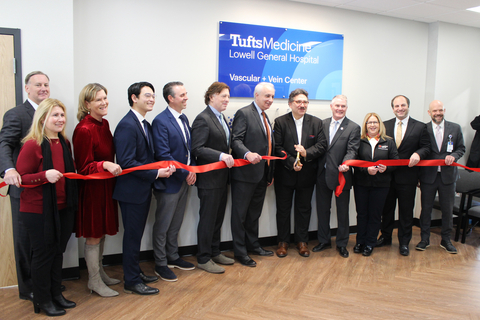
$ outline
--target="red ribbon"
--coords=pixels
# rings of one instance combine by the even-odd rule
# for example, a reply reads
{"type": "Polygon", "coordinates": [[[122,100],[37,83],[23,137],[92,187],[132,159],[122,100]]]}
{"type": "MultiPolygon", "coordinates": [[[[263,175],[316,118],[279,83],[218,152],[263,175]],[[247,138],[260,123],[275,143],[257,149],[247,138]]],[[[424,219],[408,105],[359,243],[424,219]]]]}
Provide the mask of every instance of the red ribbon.
{"type": "MultiPolygon", "coordinates": [[[[348,160],[342,163],[349,166],[358,167],[366,167],[375,166],[381,164],[387,166],[408,166],[410,159],[399,159],[397,160],[391,159],[389,160],[380,160],[376,162],[365,161],[361,160],[348,160]]],[[[444,159],[438,159],[434,160],[422,160],[418,162],[416,166],[447,166],[444,159]]],[[[340,184],[336,187],[335,194],[338,197],[342,192],[346,181],[342,172],[339,172],[339,176],[338,178],[340,184]]],[[[480,172],[480,168],[471,168],[454,162],[451,166],[455,166],[477,172],[480,172]]]]}
{"type": "MultiPolygon", "coordinates": [[[[120,175],[124,175],[139,170],[157,170],[161,168],[165,168],[173,164],[178,169],[184,169],[190,172],[199,173],[203,173],[215,170],[227,168],[226,162],[220,161],[209,164],[197,166],[189,166],[176,161],[160,161],[127,169],[123,169],[120,175]]],[[[63,176],[70,179],[93,180],[98,180],[114,178],[115,176],[109,172],[105,171],[88,175],[83,175],[75,173],[64,173],[63,176]]],[[[250,164],[249,160],[239,159],[234,159],[234,167],[241,167],[250,164]]],[[[262,156],[262,160],[284,160],[287,156],[285,152],[284,157],[266,156],[262,156]]],[[[39,186],[38,185],[20,185],[24,188],[31,188],[39,186]]],[[[4,181],[0,183],[0,189],[8,185],[4,181]]],[[[0,194],[2,198],[7,196],[0,194]]]]}

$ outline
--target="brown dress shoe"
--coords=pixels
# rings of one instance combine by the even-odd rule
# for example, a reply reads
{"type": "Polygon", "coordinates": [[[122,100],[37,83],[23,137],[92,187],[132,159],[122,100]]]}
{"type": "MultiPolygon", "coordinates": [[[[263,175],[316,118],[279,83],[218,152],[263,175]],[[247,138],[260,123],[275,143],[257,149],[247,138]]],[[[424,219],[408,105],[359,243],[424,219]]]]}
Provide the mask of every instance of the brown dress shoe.
{"type": "Polygon", "coordinates": [[[281,258],[287,256],[288,244],[285,242],[280,242],[278,245],[276,252],[277,256],[281,258]]]}
{"type": "Polygon", "coordinates": [[[303,242],[299,242],[298,244],[297,242],[297,249],[299,250],[299,254],[304,257],[309,257],[310,253],[310,252],[308,248],[307,243],[303,242]]]}

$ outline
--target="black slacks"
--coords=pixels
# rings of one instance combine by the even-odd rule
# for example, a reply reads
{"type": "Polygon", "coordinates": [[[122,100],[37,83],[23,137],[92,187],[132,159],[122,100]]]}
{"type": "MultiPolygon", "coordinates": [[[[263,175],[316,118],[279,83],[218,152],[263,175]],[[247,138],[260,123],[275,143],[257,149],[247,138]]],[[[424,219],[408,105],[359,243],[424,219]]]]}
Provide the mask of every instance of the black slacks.
{"type": "Polygon", "coordinates": [[[228,191],[228,187],[226,184],[224,188],[210,189],[206,189],[198,188],[198,196],[200,200],[200,208],[199,212],[200,218],[197,230],[198,248],[197,259],[198,263],[203,264],[207,262],[212,258],[220,254],[221,228],[224,220],[228,191]]]}
{"type": "Polygon", "coordinates": [[[59,211],[61,227],[60,242],[52,244],[47,244],[45,240],[44,227],[45,222],[43,214],[20,212],[20,217],[28,233],[32,249],[31,272],[33,286],[34,302],[41,303],[51,301],[53,297],[61,294],[61,289],[63,254],[72,233],[75,219],[74,214],[67,214],[67,209],[59,211]]]}
{"type": "Polygon", "coordinates": [[[357,214],[357,235],[356,242],[359,244],[375,247],[377,237],[381,224],[381,217],[386,197],[390,187],[367,187],[358,185],[354,185],[354,191],[357,214]]]}
{"type": "Polygon", "coordinates": [[[308,242],[308,231],[311,215],[311,203],[314,186],[301,188],[293,186],[287,186],[279,183],[274,183],[275,190],[277,211],[276,216],[278,237],[278,242],[283,242],[290,243],[291,225],[291,211],[293,199],[294,197],[294,239],[295,243],[302,242],[308,242]]]}

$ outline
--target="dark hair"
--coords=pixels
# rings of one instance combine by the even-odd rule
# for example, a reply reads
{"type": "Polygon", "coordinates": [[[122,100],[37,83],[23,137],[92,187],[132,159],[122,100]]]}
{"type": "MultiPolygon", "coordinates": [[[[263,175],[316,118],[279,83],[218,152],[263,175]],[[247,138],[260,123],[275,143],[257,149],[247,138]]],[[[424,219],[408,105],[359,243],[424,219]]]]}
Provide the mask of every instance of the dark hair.
{"type": "Polygon", "coordinates": [[[179,81],[174,81],[166,84],[163,88],[163,96],[168,105],[169,103],[168,97],[170,94],[173,98],[174,96],[173,87],[176,86],[181,86],[185,85],[181,82],[179,81]]]}
{"type": "Polygon", "coordinates": [[[212,83],[205,93],[204,98],[205,104],[208,105],[209,105],[211,96],[212,96],[217,93],[221,93],[224,89],[228,89],[230,92],[230,87],[226,84],[222,82],[215,82],[213,83],[212,83]]]}
{"type": "Polygon", "coordinates": [[[142,88],[146,86],[151,88],[154,93],[155,91],[154,87],[151,83],[147,82],[139,82],[132,84],[128,89],[128,99],[130,107],[134,106],[133,105],[133,101],[131,97],[133,95],[135,95],[137,97],[138,97],[140,93],[142,88]]]}
{"type": "Polygon", "coordinates": [[[305,90],[301,88],[297,88],[290,93],[288,101],[290,103],[294,101],[293,99],[297,96],[302,94],[306,96],[308,99],[308,92],[305,90]]]}
{"type": "Polygon", "coordinates": [[[48,80],[50,80],[48,76],[49,75],[47,75],[41,71],[34,71],[27,74],[27,76],[25,78],[25,85],[27,85],[31,77],[35,75],[42,75],[46,76],[48,80]]]}
{"type": "Polygon", "coordinates": [[[410,102],[409,98],[403,95],[398,95],[394,97],[391,101],[391,106],[393,109],[394,105],[394,100],[399,97],[403,97],[405,98],[407,102],[407,105],[409,108],[410,102]]]}

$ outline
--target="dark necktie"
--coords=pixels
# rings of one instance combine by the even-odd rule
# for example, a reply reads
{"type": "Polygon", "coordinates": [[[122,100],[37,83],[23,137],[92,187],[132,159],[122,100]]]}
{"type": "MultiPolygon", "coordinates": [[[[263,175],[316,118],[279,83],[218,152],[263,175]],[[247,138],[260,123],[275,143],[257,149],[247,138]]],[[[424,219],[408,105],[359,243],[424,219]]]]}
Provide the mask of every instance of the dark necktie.
{"type": "Polygon", "coordinates": [[[189,152],[191,149],[191,145],[190,132],[189,132],[187,123],[188,123],[187,117],[183,114],[182,113],[179,117],[182,121],[184,128],[186,138],[189,152]]]}
{"type": "Polygon", "coordinates": [[[145,119],[142,121],[145,133],[145,134],[149,148],[152,149],[151,146],[150,136],[149,129],[150,125],[146,119],[145,119]]]}
{"type": "MultiPolygon", "coordinates": [[[[270,132],[268,123],[266,117],[265,112],[262,112],[262,114],[266,131],[267,135],[268,145],[268,156],[271,156],[272,146],[270,132]]],[[[270,165],[270,160],[267,160],[267,164],[270,165]]]]}

